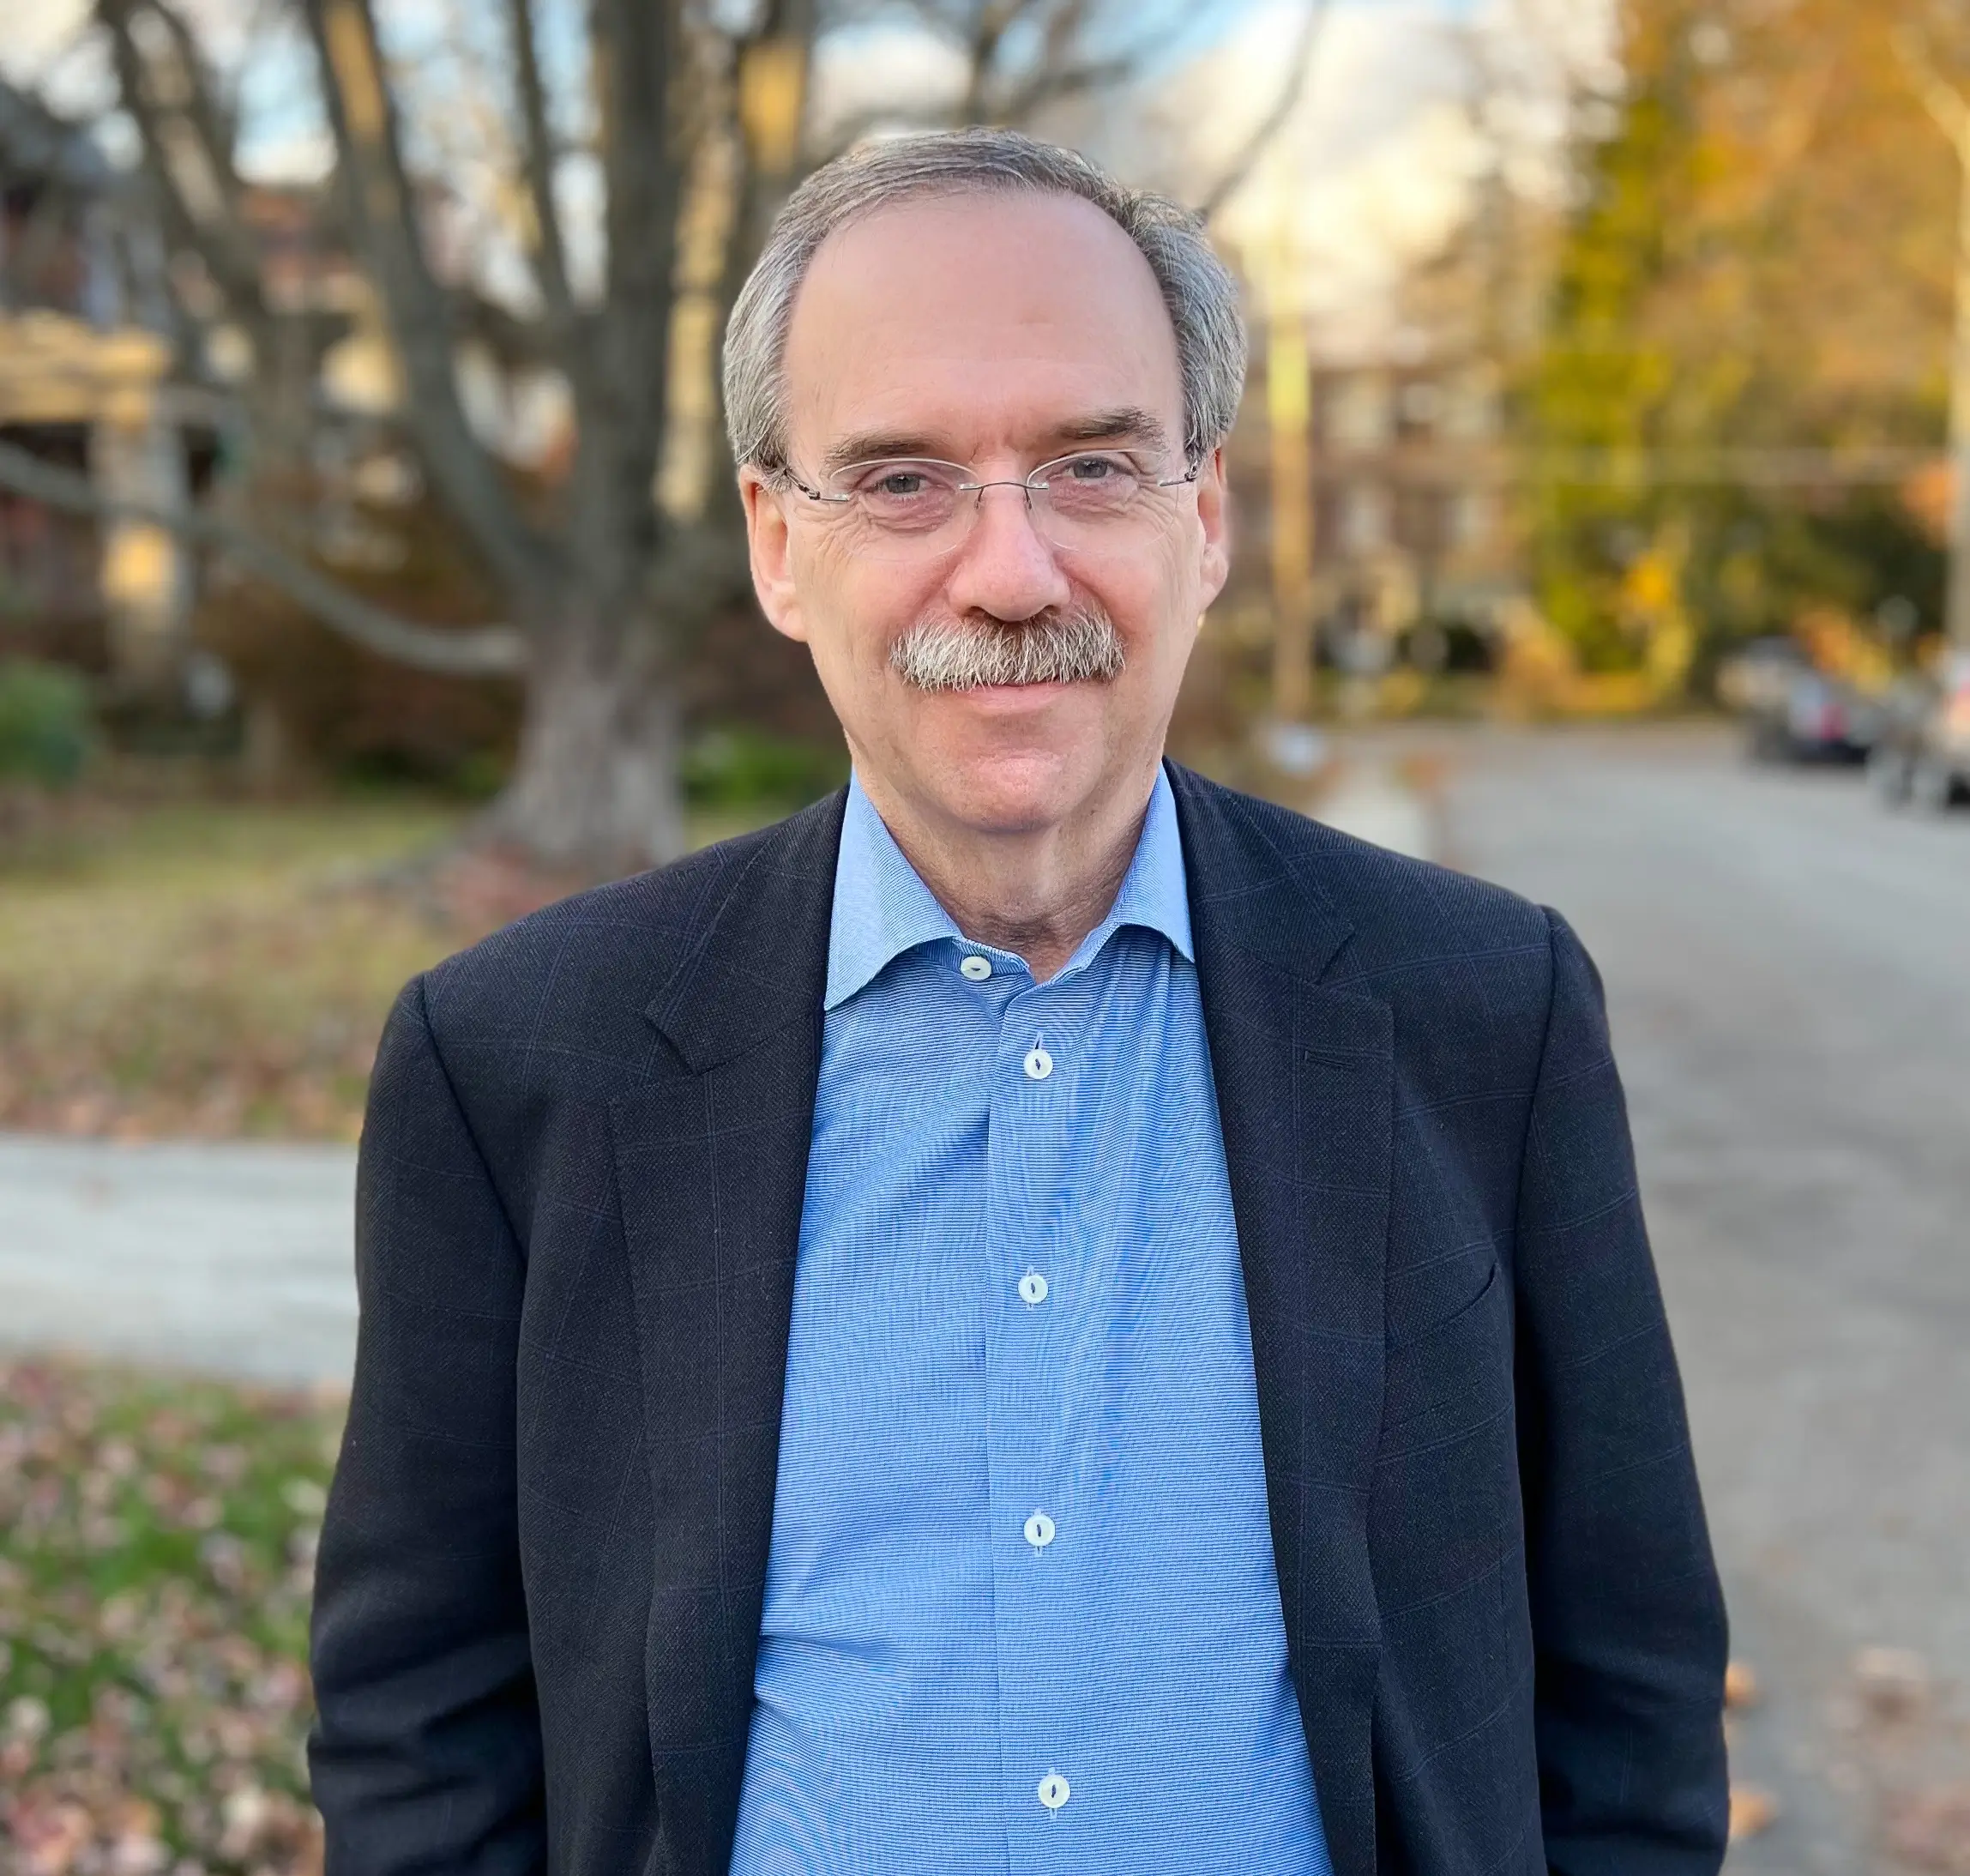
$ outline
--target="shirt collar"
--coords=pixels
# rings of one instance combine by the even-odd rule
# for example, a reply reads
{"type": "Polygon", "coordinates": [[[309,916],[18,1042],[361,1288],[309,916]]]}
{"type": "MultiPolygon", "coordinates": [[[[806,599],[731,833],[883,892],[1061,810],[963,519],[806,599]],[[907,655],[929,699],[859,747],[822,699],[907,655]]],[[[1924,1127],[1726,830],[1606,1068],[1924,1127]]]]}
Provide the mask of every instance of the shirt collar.
{"type": "MultiPolygon", "coordinates": [[[[908,861],[855,776],[851,777],[842,828],[833,901],[825,1007],[832,1011],[869,984],[892,960],[918,945],[943,939],[962,942],[962,934],[908,861]]],[[[1135,855],[1110,913],[1082,943],[1062,975],[1085,968],[1118,929],[1132,925],[1158,932],[1187,960],[1195,962],[1184,859],[1173,795],[1166,771],[1160,766],[1135,855]]]]}

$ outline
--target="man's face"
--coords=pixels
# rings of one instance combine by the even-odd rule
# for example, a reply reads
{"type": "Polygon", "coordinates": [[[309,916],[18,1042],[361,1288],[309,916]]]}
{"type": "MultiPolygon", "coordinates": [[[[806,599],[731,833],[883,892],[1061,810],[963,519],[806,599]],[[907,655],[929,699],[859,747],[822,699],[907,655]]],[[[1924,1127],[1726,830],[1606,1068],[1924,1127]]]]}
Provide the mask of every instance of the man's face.
{"type": "MultiPolygon", "coordinates": [[[[743,476],[756,590],[775,628],[809,646],[858,768],[873,784],[951,831],[1026,833],[1063,825],[1146,782],[1159,756],[1202,613],[1222,586],[1226,569],[1220,457],[1212,455],[1192,483],[1146,493],[1124,518],[1059,545],[1017,488],[960,496],[961,511],[979,504],[968,534],[915,557],[874,536],[858,507],[818,503],[746,469],[743,476]],[[1081,617],[1112,622],[1120,672],[1058,682],[939,685],[896,668],[897,646],[916,630],[955,642],[1081,617]]],[[[1164,478],[1184,476],[1183,393],[1174,333],[1153,273],[1126,234],[1095,207],[1071,197],[979,196],[906,202],[836,233],[816,253],[792,312],[784,375],[791,472],[812,489],[844,464],[875,458],[929,457],[967,467],[978,481],[1015,480],[1072,451],[1124,450],[1164,478]]]]}

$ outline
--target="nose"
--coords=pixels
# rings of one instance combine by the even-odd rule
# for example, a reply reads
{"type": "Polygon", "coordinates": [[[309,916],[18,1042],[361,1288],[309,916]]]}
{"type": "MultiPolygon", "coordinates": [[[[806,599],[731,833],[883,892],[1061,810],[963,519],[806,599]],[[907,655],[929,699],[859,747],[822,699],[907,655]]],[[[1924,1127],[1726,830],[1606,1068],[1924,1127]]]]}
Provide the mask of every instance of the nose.
{"type": "Polygon", "coordinates": [[[946,580],[946,600],[959,614],[979,611],[1007,622],[1027,619],[1051,606],[1064,606],[1071,600],[1071,588],[1054,549],[1037,531],[1026,493],[1017,486],[997,486],[983,490],[973,498],[980,504],[973,526],[946,580]]]}

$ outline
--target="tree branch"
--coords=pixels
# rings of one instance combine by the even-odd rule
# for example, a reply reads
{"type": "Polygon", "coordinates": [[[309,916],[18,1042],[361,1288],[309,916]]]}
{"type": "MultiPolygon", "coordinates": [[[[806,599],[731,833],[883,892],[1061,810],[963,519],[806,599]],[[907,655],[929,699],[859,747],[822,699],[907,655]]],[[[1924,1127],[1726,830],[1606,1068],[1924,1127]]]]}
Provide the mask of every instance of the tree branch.
{"type": "Polygon", "coordinates": [[[490,455],[463,413],[455,374],[455,337],[446,298],[433,278],[424,254],[413,193],[402,159],[395,106],[387,85],[370,0],[305,0],[304,9],[316,52],[352,227],[370,261],[404,371],[408,417],[427,467],[488,566],[509,592],[535,593],[560,575],[560,558],[523,517],[490,455]]]}
{"type": "Polygon", "coordinates": [[[532,0],[506,0],[508,32],[512,45],[521,118],[522,167],[531,201],[535,238],[535,264],[550,325],[564,347],[573,338],[575,314],[554,188],[556,154],[539,56],[532,0]]]}
{"type": "MultiPolygon", "coordinates": [[[[802,166],[813,46],[818,27],[818,0],[768,0],[751,33],[734,47],[735,144],[738,171],[714,305],[714,331],[722,335],[738,293],[759,255],[774,218],[798,178],[802,166]]],[[[714,362],[712,395],[718,420],[712,426],[714,486],[731,491],[732,469],[725,425],[721,377],[714,362]]],[[[737,504],[728,497],[711,510],[712,517],[733,518],[737,504]]]]}
{"type": "Polygon", "coordinates": [[[0,441],[0,486],[63,512],[99,519],[157,526],[190,543],[218,549],[264,583],[286,595],[326,627],[367,650],[419,670],[467,678],[518,674],[527,663],[525,639],[518,630],[503,624],[449,631],[409,623],[347,590],[302,559],[223,516],[192,509],[169,509],[105,496],[85,477],[51,466],[15,445],[0,441]]]}
{"type": "Polygon", "coordinates": [[[654,480],[668,417],[670,331],[677,291],[678,233],[684,187],[685,157],[677,134],[672,96],[684,41],[685,0],[593,0],[593,27],[606,190],[607,274],[604,305],[596,317],[598,380],[608,389],[584,413],[575,522],[587,540],[583,569],[604,594],[624,594],[642,582],[658,543],[654,480]]]}
{"type": "Polygon", "coordinates": [[[186,89],[179,109],[198,136],[220,186],[229,220],[236,220],[240,184],[236,160],[238,127],[228,106],[217,97],[203,51],[190,26],[170,0],[148,0],[150,10],[166,29],[186,89]]]}
{"type": "MultiPolygon", "coordinates": [[[[162,101],[131,27],[138,7],[134,0],[94,0],[93,15],[109,41],[122,102],[138,130],[146,171],[158,191],[171,233],[196,255],[232,316],[256,333],[264,333],[268,317],[255,254],[235,213],[240,187],[229,150],[216,148],[207,132],[216,120],[208,101],[202,106],[196,94],[205,78],[201,63],[179,53],[185,96],[180,107],[162,101]],[[183,171],[188,156],[203,165],[216,200],[202,213],[183,171]]],[[[160,10],[168,29],[183,24],[160,10]]]]}
{"type": "Polygon", "coordinates": [[[1272,107],[1200,205],[1199,212],[1207,222],[1214,217],[1247,178],[1264,151],[1286,124],[1304,93],[1316,58],[1322,30],[1330,13],[1330,0],[1304,0],[1305,10],[1284,87],[1272,107]]]}
{"type": "Polygon", "coordinates": [[[960,123],[978,123],[987,116],[986,95],[999,48],[1006,33],[1027,9],[1032,0],[976,0],[966,51],[967,74],[967,88],[959,106],[960,123]]]}

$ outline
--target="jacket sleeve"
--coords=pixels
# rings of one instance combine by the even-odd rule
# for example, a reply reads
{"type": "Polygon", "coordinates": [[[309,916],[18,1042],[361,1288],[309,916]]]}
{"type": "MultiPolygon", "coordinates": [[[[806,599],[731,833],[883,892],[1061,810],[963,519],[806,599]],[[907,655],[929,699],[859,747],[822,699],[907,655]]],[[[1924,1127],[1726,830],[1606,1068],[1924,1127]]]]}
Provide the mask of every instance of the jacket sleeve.
{"type": "Polygon", "coordinates": [[[1590,959],[1564,920],[1549,911],[1551,976],[1546,1029],[1524,1153],[1515,1249],[1520,1434],[1536,1670],[1536,1729],[1547,1863],[1561,1876],[1708,1876],[1722,1861],[1729,1807],[1721,1723],[1726,1626],[1690,1448],[1682,1391],[1641,1209],[1624,1101],[1610,1048],[1600,981],[1590,959]]]}
{"type": "Polygon", "coordinates": [[[524,1276],[521,1253],[437,1048],[419,978],[401,995],[379,1048],[358,1161],[355,1253],[361,1316],[350,1410],[319,1547],[310,1655],[319,1714],[308,1743],[313,1793],[326,1826],[326,1876],[533,1876],[545,1867],[541,1746],[516,1535],[515,1361],[524,1276]]]}

